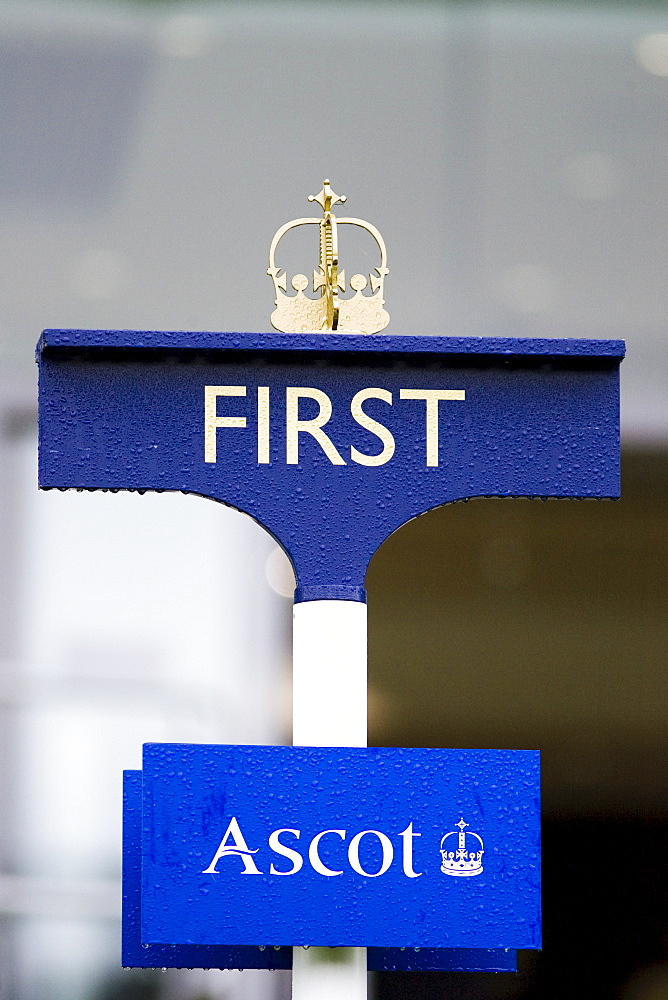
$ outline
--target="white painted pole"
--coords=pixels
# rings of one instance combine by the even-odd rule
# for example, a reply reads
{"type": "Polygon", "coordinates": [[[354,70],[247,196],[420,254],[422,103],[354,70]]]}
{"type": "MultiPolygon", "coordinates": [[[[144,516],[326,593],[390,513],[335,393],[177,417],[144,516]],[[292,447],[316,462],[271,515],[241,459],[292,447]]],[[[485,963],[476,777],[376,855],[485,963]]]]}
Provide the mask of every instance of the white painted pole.
{"type": "MultiPolygon", "coordinates": [[[[339,600],[320,600],[295,604],[294,610],[293,653],[293,744],[305,746],[367,746],[367,609],[364,603],[339,600]]],[[[297,947],[293,949],[292,1000],[367,1000],[367,971],[366,948],[341,949],[336,961],[324,961],[320,950],[297,947]]]]}

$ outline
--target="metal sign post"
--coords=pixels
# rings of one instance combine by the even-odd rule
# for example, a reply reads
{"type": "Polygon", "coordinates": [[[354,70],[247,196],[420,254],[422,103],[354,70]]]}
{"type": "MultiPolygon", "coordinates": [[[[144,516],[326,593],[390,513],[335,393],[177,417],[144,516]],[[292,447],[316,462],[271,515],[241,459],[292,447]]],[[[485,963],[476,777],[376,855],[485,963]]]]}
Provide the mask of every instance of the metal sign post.
{"type": "MultiPolygon", "coordinates": [[[[365,603],[335,600],[317,600],[295,604],[293,635],[293,745],[321,747],[365,747],[367,743],[367,609],[365,603]]],[[[349,948],[336,963],[323,964],[311,950],[296,947],[293,952],[292,1000],[317,1000],[328,987],[347,1000],[362,1000],[366,997],[367,965],[366,948],[349,948]]]]}
{"type": "Polygon", "coordinates": [[[533,751],[366,749],[366,566],[391,532],[436,506],[473,497],[617,497],[619,492],[619,365],[625,349],[621,341],[387,336],[383,297],[388,258],[378,230],[358,219],[336,219],[331,209],[340,200],[326,183],[317,198],[323,217],[294,220],[275,234],[269,271],[277,294],[273,334],[46,330],[37,348],[40,371],[40,486],[45,489],[178,490],[222,502],[250,515],[280,542],[295,569],[293,748],[147,745],[142,770],[125,774],[123,964],[145,967],[293,968],[295,1000],[314,1000],[325,987],[307,945],[349,948],[338,967],[339,995],[362,1000],[367,969],[514,970],[516,948],[540,948],[540,871],[538,759],[533,751]],[[320,227],[320,264],[313,276],[316,299],[306,297],[307,277],[294,275],[291,296],[275,253],[285,231],[306,224],[320,227]],[[379,263],[371,277],[352,275],[349,300],[339,258],[337,225],[363,226],[379,244],[379,263]]]}

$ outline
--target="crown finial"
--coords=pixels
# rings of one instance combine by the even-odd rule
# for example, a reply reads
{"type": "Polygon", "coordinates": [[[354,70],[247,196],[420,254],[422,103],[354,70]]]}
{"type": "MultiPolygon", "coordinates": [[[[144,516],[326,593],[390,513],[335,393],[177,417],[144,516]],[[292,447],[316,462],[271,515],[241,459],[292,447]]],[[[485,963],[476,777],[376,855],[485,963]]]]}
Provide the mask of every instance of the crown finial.
{"type": "Polygon", "coordinates": [[[319,203],[323,212],[322,218],[302,218],[293,220],[280,228],[273,238],[270,249],[268,274],[273,278],[276,308],[271,317],[272,326],[283,332],[331,332],[371,334],[383,330],[389,321],[389,316],[383,307],[384,280],[388,273],[386,248],[380,233],[370,224],[355,218],[337,218],[332,211],[334,205],[347,201],[346,196],[336,194],[331,187],[329,179],[325,179],[321,192],[317,195],[308,195],[308,201],[319,203]],[[315,299],[305,294],[308,283],[303,274],[294,276],[291,284],[297,295],[288,295],[288,276],[275,262],[276,250],[279,242],[289,230],[301,225],[317,225],[319,229],[319,265],[313,272],[313,291],[319,295],[315,299]],[[338,293],[346,291],[346,278],[344,270],[339,267],[338,226],[346,224],[358,226],[370,233],[376,242],[380,253],[379,264],[367,280],[366,275],[356,274],[350,279],[350,287],[354,294],[348,299],[341,298],[338,293]],[[370,294],[362,293],[370,286],[370,294]]]}

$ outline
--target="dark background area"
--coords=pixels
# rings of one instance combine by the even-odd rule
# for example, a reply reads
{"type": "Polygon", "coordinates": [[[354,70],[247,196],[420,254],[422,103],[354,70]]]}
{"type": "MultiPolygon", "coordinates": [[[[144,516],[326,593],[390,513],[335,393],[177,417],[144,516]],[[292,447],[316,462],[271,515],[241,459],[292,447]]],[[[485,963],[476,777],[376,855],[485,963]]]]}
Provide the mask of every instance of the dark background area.
{"type": "Polygon", "coordinates": [[[375,556],[369,572],[371,690],[384,692],[384,715],[372,697],[371,733],[377,745],[539,748],[542,752],[544,835],[544,950],[519,954],[519,975],[442,973],[380,974],[378,1000],[601,997],[660,1000],[668,995],[668,831],[665,662],[668,597],[666,488],[668,484],[668,456],[656,450],[636,450],[623,454],[623,493],[621,501],[537,501],[480,499],[441,508],[410,523],[392,537],[375,556]]]}

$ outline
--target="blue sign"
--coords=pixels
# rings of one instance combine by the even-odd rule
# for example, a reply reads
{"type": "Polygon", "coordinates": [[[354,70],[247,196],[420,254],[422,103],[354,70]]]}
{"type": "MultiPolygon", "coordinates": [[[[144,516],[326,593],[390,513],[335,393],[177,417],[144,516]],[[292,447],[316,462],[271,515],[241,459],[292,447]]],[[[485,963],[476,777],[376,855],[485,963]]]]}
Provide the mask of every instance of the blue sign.
{"type": "MultiPolygon", "coordinates": [[[[364,578],[371,555],[395,529],[431,508],[473,496],[616,497],[619,493],[619,365],[625,350],[621,341],[372,336],[325,334],[234,334],[48,330],[40,340],[40,486],[44,488],[178,490],[208,497],[245,511],[272,533],[291,558],[297,578],[296,602],[329,599],[365,601],[364,578]]],[[[143,772],[126,778],[123,961],[131,965],[287,968],[293,945],[368,946],[369,968],[513,969],[516,949],[540,947],[538,757],[530,751],[389,750],[175,746],[147,746],[143,772]]]]}
{"type": "Polygon", "coordinates": [[[364,600],[364,577],[370,557],[389,535],[408,520],[438,505],[474,496],[615,497],[619,494],[619,421],[618,368],[625,347],[621,341],[557,340],[297,334],[217,334],[46,330],[40,342],[40,485],[45,488],[180,490],[216,499],[250,514],[276,537],[292,559],[297,579],[296,601],[329,598],[364,600]]]}
{"type": "MultiPolygon", "coordinates": [[[[245,968],[288,969],[292,968],[292,948],[288,946],[243,946],[163,944],[159,945],[143,943],[141,938],[142,774],[138,771],[129,771],[124,774],[123,849],[123,917],[122,964],[127,967],[160,968],[245,968]]],[[[411,971],[422,970],[515,972],[517,967],[516,952],[510,949],[367,948],[368,971],[411,971]]]]}
{"type": "Polygon", "coordinates": [[[488,949],[540,948],[539,754],[535,751],[265,747],[151,744],[144,747],[141,921],[141,941],[150,945],[300,945],[488,949]]]}

